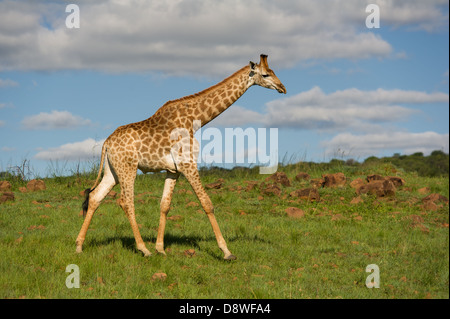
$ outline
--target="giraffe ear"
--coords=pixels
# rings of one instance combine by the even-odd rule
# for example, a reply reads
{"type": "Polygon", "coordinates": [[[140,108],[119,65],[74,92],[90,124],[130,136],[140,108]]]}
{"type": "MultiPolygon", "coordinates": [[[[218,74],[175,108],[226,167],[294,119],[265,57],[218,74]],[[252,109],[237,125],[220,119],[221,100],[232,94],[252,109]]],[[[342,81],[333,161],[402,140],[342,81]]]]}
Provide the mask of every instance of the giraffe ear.
{"type": "Polygon", "coordinates": [[[249,74],[250,77],[253,77],[255,73],[254,70],[255,70],[255,66],[256,64],[254,62],[250,61],[249,64],[251,71],[249,74]]]}

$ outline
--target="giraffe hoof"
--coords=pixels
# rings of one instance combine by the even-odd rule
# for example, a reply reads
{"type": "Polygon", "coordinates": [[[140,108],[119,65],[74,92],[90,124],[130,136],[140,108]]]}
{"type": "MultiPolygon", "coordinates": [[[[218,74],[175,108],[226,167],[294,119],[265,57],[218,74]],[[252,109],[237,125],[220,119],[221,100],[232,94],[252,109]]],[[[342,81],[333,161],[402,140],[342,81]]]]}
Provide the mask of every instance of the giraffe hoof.
{"type": "Polygon", "coordinates": [[[227,261],[231,260],[235,260],[238,258],[232,254],[223,258],[225,259],[223,260],[229,260],[227,261]]]}
{"type": "Polygon", "coordinates": [[[144,247],[145,248],[138,248],[138,250],[142,252],[145,258],[146,257],[151,256],[152,254],[148,249],[144,247]]]}
{"type": "Polygon", "coordinates": [[[79,253],[77,254],[82,253],[82,247],[81,246],[77,246],[76,249],[76,253],[79,253]]]}
{"type": "Polygon", "coordinates": [[[165,250],[164,249],[164,245],[158,244],[157,244],[155,248],[157,253],[158,254],[166,256],[165,250]]]}

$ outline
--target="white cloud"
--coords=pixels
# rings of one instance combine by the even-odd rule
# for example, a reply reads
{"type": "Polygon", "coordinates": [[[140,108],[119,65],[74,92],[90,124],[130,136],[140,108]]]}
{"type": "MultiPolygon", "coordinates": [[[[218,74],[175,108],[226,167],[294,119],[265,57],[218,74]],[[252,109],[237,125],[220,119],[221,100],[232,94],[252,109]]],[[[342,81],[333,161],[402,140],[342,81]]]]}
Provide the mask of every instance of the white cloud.
{"type": "Polygon", "coordinates": [[[91,138],[85,140],[80,142],[70,143],[65,144],[55,148],[51,148],[44,150],[40,150],[35,156],[36,159],[43,160],[87,160],[96,157],[100,156],[102,146],[105,140],[96,141],[91,138]]]}
{"type": "Polygon", "coordinates": [[[30,70],[89,69],[115,72],[132,71],[153,71],[174,74],[225,75],[250,59],[256,59],[260,53],[270,54],[272,63],[280,67],[288,67],[309,59],[320,59],[386,57],[395,54],[390,44],[379,35],[364,27],[367,14],[364,9],[368,3],[379,3],[382,16],[382,25],[407,26],[431,30],[441,27],[448,18],[441,8],[447,6],[442,0],[428,1],[364,1],[356,0],[334,1],[236,1],[215,2],[203,0],[154,2],[138,0],[122,1],[79,1],[81,24],[79,29],[68,29],[65,25],[65,2],[45,1],[39,3],[10,1],[0,2],[0,70],[20,69],[30,70]]]}
{"type": "Polygon", "coordinates": [[[400,152],[403,154],[411,154],[417,152],[421,152],[428,154],[435,150],[442,150],[449,154],[449,134],[440,134],[432,131],[419,133],[403,132],[397,132],[381,131],[383,132],[361,135],[355,135],[351,133],[342,133],[335,136],[330,140],[320,143],[326,150],[327,155],[332,155],[337,152],[346,154],[351,157],[355,158],[376,155],[380,155],[384,152],[400,152]]]}
{"type": "Polygon", "coordinates": [[[67,111],[57,111],[55,110],[50,113],[41,112],[41,113],[27,117],[22,121],[22,125],[25,129],[32,130],[40,130],[63,129],[68,129],[75,128],[81,126],[86,126],[91,125],[91,121],[89,119],[85,119],[79,116],[74,115],[67,111]]]}
{"type": "Polygon", "coordinates": [[[13,87],[19,86],[18,85],[18,83],[10,79],[1,79],[0,77],[0,88],[13,87]]]}
{"type": "Polygon", "coordinates": [[[256,123],[270,127],[286,127],[333,132],[347,130],[353,130],[361,132],[370,132],[380,129],[380,124],[404,121],[411,115],[419,111],[397,104],[436,103],[449,103],[449,94],[439,92],[431,93],[416,91],[378,89],[371,91],[365,91],[354,88],[338,91],[328,94],[324,93],[318,86],[288,98],[277,99],[266,104],[265,113],[260,113],[239,107],[233,110],[233,106],[223,115],[227,114],[224,122],[213,120],[212,125],[242,126],[246,123],[256,123]]]}
{"type": "Polygon", "coordinates": [[[331,157],[342,156],[357,158],[375,155],[381,155],[385,152],[409,154],[417,152],[428,154],[435,150],[442,150],[449,153],[449,134],[442,134],[434,132],[427,132],[415,133],[400,131],[394,127],[396,123],[407,121],[409,117],[419,111],[410,107],[411,104],[427,104],[440,103],[448,105],[449,97],[448,93],[436,92],[430,93],[418,91],[380,89],[369,91],[365,91],[353,88],[325,94],[318,86],[291,97],[275,100],[266,104],[266,108],[264,114],[237,107],[234,112],[232,106],[224,123],[212,121],[212,125],[242,126],[253,123],[270,127],[285,127],[337,134],[329,140],[321,142],[320,146],[325,149],[326,155],[331,157]],[[408,108],[400,104],[408,104],[408,108]]]}
{"type": "Polygon", "coordinates": [[[418,1],[400,0],[392,1],[381,0],[373,2],[380,5],[381,18],[381,22],[395,27],[406,26],[412,30],[424,30],[430,32],[448,29],[448,10],[446,15],[440,10],[446,8],[448,9],[449,4],[447,0],[423,1],[418,1]]]}
{"type": "Polygon", "coordinates": [[[375,104],[414,103],[424,103],[447,102],[449,101],[449,94],[439,92],[429,93],[418,91],[392,89],[394,90],[379,89],[372,91],[364,91],[354,88],[344,90],[337,91],[329,95],[329,99],[337,102],[338,103],[360,103],[366,100],[365,104],[375,104]]]}

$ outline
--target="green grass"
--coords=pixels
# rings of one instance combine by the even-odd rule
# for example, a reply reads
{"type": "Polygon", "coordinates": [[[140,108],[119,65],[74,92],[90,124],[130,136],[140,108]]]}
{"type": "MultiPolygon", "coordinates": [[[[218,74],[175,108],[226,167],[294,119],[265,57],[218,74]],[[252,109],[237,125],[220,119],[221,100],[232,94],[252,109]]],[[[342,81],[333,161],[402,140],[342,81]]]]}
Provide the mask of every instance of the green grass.
{"type": "MultiPolygon", "coordinates": [[[[232,262],[223,261],[209,222],[198,203],[185,178],[181,177],[175,189],[170,216],[180,215],[181,219],[168,221],[165,236],[166,257],[155,254],[147,259],[136,249],[133,235],[127,218],[113,199],[106,198],[95,214],[87,235],[82,254],[75,254],[75,240],[82,224],[80,191],[92,185],[92,179],[70,177],[45,179],[47,190],[33,193],[18,192],[19,183],[13,184],[16,201],[0,204],[0,298],[449,298],[449,207],[443,204],[436,212],[423,209],[418,189],[428,187],[435,193],[449,197],[449,177],[421,177],[414,173],[392,172],[393,166],[359,167],[343,166],[323,171],[318,168],[290,165],[279,169],[287,174],[291,181],[291,187],[282,187],[282,196],[262,196],[258,189],[246,191],[246,180],[263,181],[267,176],[257,174],[257,170],[228,171],[201,171],[204,185],[223,177],[225,186],[218,190],[207,190],[215,206],[216,216],[229,248],[239,259],[232,262]],[[349,204],[356,195],[351,187],[318,189],[322,200],[310,203],[287,196],[294,189],[309,187],[309,183],[296,181],[294,177],[302,169],[316,179],[325,173],[343,172],[349,180],[375,173],[386,175],[400,175],[408,184],[398,190],[394,198],[380,199],[364,195],[362,204],[349,204]],[[365,285],[368,264],[377,264],[380,270],[380,289],[368,289],[365,285]],[[80,270],[80,288],[68,289],[65,284],[68,275],[65,271],[68,264],[77,264],[80,270]],[[285,209],[291,206],[301,208],[307,213],[300,220],[287,217],[285,209]],[[151,278],[156,273],[165,273],[168,277],[164,281],[151,278]],[[195,256],[186,256],[187,249],[195,249],[195,256]],[[420,224],[414,223],[414,215],[421,217],[420,224]]],[[[138,175],[136,183],[136,214],[141,233],[150,251],[154,251],[159,218],[159,202],[164,182],[164,174],[138,175]]]]}

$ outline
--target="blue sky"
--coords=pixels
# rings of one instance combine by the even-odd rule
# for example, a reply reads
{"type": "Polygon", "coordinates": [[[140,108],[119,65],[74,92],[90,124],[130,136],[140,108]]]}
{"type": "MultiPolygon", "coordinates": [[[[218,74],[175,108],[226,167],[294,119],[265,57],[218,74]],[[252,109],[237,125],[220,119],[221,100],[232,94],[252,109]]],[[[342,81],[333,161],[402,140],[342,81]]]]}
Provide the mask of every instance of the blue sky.
{"type": "Polygon", "coordinates": [[[253,86],[229,109],[204,128],[260,128],[278,128],[278,160],[328,161],[333,158],[365,160],[368,156],[390,156],[395,153],[408,154],[421,151],[425,154],[437,149],[449,153],[449,48],[448,1],[367,1],[357,0],[335,1],[159,1],[76,1],[22,1],[0,1],[0,171],[4,171],[28,159],[34,175],[45,176],[59,169],[69,173],[78,163],[89,166],[98,154],[102,141],[119,126],[149,118],[164,102],[200,91],[218,82],[252,61],[258,62],[261,52],[269,55],[268,62],[287,89],[287,95],[253,86]],[[67,29],[65,8],[68,3],[76,3],[80,10],[80,28],[67,29]],[[380,7],[380,28],[366,28],[366,8],[372,2],[380,7]]]}

